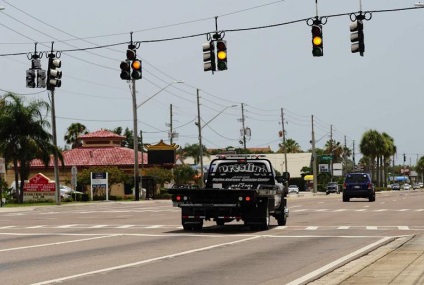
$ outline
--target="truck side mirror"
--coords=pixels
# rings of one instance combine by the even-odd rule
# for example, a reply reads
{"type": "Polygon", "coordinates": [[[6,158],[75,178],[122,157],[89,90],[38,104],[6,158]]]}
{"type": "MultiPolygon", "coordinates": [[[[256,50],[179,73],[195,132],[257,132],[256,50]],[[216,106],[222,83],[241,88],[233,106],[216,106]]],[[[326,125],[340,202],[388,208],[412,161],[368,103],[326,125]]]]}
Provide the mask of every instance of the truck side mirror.
{"type": "Polygon", "coordinates": [[[290,173],[288,172],[283,172],[282,176],[284,180],[288,181],[289,179],[290,181],[290,173]]]}

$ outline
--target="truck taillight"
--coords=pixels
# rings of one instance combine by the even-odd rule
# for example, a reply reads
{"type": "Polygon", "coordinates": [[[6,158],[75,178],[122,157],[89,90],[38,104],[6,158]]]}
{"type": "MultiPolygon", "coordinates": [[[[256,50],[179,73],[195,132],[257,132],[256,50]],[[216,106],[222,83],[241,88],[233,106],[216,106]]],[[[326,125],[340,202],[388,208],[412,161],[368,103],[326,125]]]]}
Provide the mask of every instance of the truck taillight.
{"type": "Polygon", "coordinates": [[[247,202],[251,201],[251,197],[250,196],[246,196],[248,197],[245,197],[245,199],[247,202]]]}
{"type": "Polygon", "coordinates": [[[343,189],[346,189],[347,188],[347,184],[345,183],[343,183],[343,189]]]}
{"type": "Polygon", "coordinates": [[[175,198],[176,201],[181,201],[182,197],[179,195],[178,194],[175,198]]]}

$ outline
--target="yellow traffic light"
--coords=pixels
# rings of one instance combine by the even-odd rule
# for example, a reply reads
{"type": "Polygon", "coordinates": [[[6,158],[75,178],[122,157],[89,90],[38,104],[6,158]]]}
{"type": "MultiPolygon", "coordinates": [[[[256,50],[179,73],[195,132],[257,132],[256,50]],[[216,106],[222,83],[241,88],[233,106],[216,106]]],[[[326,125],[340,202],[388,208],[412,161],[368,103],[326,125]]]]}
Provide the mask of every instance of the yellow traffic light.
{"type": "Polygon", "coordinates": [[[132,62],[132,68],[138,70],[141,68],[141,62],[137,60],[136,60],[132,62]]]}
{"type": "Polygon", "coordinates": [[[217,42],[217,63],[218,71],[227,70],[227,43],[225,40],[219,39],[217,42]]]}
{"type": "Polygon", "coordinates": [[[323,38],[322,25],[319,23],[314,23],[312,26],[311,30],[312,36],[312,45],[313,43],[312,49],[312,53],[314,57],[318,57],[323,56],[323,38]]]}
{"type": "Polygon", "coordinates": [[[317,46],[321,45],[322,43],[322,38],[317,36],[313,38],[313,44],[317,46]]]}
{"type": "Polygon", "coordinates": [[[133,79],[137,80],[142,78],[142,64],[140,60],[138,59],[137,59],[133,61],[131,65],[132,69],[132,73],[131,74],[132,79],[133,79]]]}
{"type": "Polygon", "coordinates": [[[217,55],[218,59],[223,60],[225,60],[227,58],[227,54],[226,51],[219,51],[217,55]]]}

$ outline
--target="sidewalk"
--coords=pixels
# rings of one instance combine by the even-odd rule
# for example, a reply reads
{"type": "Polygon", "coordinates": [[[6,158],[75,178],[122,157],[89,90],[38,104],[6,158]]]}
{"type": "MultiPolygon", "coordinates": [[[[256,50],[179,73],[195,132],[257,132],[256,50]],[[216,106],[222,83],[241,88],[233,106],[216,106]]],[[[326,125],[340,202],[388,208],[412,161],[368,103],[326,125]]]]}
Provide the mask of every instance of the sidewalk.
{"type": "Polygon", "coordinates": [[[355,285],[359,284],[364,285],[415,285],[424,284],[424,234],[412,236],[408,236],[396,239],[392,242],[375,250],[360,258],[351,262],[316,280],[306,284],[311,285],[355,285]]]}

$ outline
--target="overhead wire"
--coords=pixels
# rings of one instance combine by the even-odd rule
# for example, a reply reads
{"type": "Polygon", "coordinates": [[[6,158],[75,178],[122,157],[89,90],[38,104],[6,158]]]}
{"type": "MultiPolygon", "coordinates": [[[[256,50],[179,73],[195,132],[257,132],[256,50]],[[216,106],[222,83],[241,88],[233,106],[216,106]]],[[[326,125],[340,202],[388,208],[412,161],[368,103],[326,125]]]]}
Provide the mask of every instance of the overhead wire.
{"type": "MultiPolygon", "coordinates": [[[[227,32],[233,32],[259,29],[268,28],[295,23],[302,21],[306,21],[308,19],[302,19],[278,24],[257,27],[238,29],[232,29],[224,30],[227,32]]],[[[66,50],[62,50],[62,52],[68,52],[80,50],[86,50],[102,48],[109,47],[117,45],[121,45],[125,43],[125,42],[119,43],[114,44],[104,45],[93,47],[82,48],[66,50]]],[[[158,42],[163,41],[180,39],[202,35],[206,34],[204,33],[198,34],[180,37],[175,37],[166,39],[152,40],[142,41],[139,43],[143,43],[158,42]]],[[[423,7],[414,7],[412,8],[389,9],[387,10],[375,10],[370,12],[374,13],[383,12],[388,12],[408,10],[417,9],[423,7]]],[[[344,13],[340,14],[336,14],[327,16],[325,17],[336,17],[345,15],[349,15],[352,13],[344,13]]],[[[210,94],[213,98],[218,98],[224,101],[231,102],[233,101],[223,99],[210,94]]],[[[19,34],[24,37],[34,40],[26,36],[15,30],[11,29],[13,31],[19,34]]],[[[270,5],[274,3],[281,2],[283,1],[277,1],[272,3],[262,5],[256,7],[261,7],[266,5],[270,5]]],[[[9,55],[13,55],[22,54],[24,53],[18,53],[14,54],[6,54],[9,55]]],[[[229,13],[222,16],[230,15],[236,13],[229,13]]],[[[42,21],[41,22],[47,25],[52,27],[52,26],[42,21]]],[[[93,63],[96,65],[101,67],[105,67],[105,66],[100,65],[93,63]]],[[[11,4],[4,0],[4,2],[12,6],[11,4]]],[[[240,11],[245,11],[251,9],[245,9],[240,11]]],[[[4,26],[9,29],[10,28],[2,24],[0,25],[4,26]]],[[[320,128],[318,123],[316,128],[320,128]]],[[[41,33],[48,36],[48,35],[42,32],[41,33]]],[[[113,68],[106,67],[111,70],[113,68]]],[[[3,54],[2,57],[7,55],[3,54]]],[[[34,29],[39,32],[41,31],[34,29]]],[[[57,29],[62,32],[64,31],[57,29]]],[[[25,12],[25,14],[30,15],[25,12]]],[[[21,21],[17,20],[23,24],[21,21]]],[[[255,7],[250,8],[254,9],[255,7]]],[[[207,92],[204,93],[209,94],[207,92]]]]}

